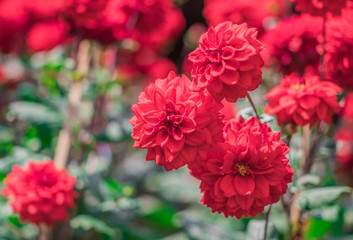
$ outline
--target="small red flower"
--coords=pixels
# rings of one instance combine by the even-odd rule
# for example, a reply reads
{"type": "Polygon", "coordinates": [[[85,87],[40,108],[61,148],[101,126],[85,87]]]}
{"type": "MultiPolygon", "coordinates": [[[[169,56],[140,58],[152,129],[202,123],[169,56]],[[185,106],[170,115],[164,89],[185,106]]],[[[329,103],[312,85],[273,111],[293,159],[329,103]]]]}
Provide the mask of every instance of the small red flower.
{"type": "Polygon", "coordinates": [[[190,90],[191,81],[184,75],[180,77],[171,71],[166,79],[158,79],[153,83],[146,87],[145,91],[140,94],[138,103],[132,106],[132,110],[135,115],[130,121],[133,126],[133,130],[132,137],[135,141],[134,147],[139,148],[148,148],[146,160],[155,160],[157,165],[164,166],[168,171],[182,167],[189,162],[204,158],[206,152],[214,142],[223,141],[222,132],[222,121],[223,115],[219,112],[223,105],[215,103],[212,97],[208,94],[203,92],[197,93],[190,90]]]}
{"type": "Polygon", "coordinates": [[[219,103],[224,97],[227,101],[234,102],[239,98],[245,97],[248,91],[254,90],[262,83],[261,71],[260,67],[264,64],[260,54],[263,48],[263,44],[256,39],[258,31],[254,28],[248,28],[246,24],[237,25],[230,22],[225,22],[214,27],[210,27],[207,32],[200,36],[199,46],[196,50],[189,54],[189,60],[193,63],[192,76],[194,80],[191,87],[193,91],[202,91],[206,88],[215,99],[219,103]]]}
{"type": "Polygon", "coordinates": [[[327,14],[329,12],[333,14],[334,15],[340,15],[341,13],[342,8],[344,8],[347,4],[347,0],[333,0],[335,1],[329,0],[293,0],[296,4],[296,9],[304,13],[308,13],[313,16],[323,16],[327,14]]]}
{"type": "Polygon", "coordinates": [[[270,128],[265,124],[260,123],[254,116],[246,121],[240,116],[236,119],[231,120],[225,124],[224,131],[225,143],[219,143],[215,150],[209,151],[203,165],[199,169],[195,169],[199,174],[201,181],[200,187],[203,194],[201,202],[211,208],[212,212],[223,213],[226,217],[230,216],[234,216],[238,218],[251,216],[255,216],[259,213],[263,212],[265,206],[279,201],[280,196],[284,194],[293,174],[293,170],[288,164],[288,159],[284,156],[290,151],[286,144],[280,141],[281,132],[272,132],[270,128]]]}
{"type": "Polygon", "coordinates": [[[270,100],[264,111],[270,114],[276,114],[277,118],[278,124],[285,123],[302,126],[308,124],[312,127],[317,121],[323,121],[329,124],[331,123],[332,115],[340,111],[340,106],[337,100],[337,95],[341,90],[339,87],[332,83],[327,81],[320,81],[318,76],[299,77],[296,73],[283,78],[280,85],[274,88],[264,96],[264,98],[270,100]]]}
{"type": "Polygon", "coordinates": [[[42,224],[53,225],[59,221],[65,221],[68,217],[67,210],[74,207],[74,198],[76,194],[73,189],[74,188],[75,178],[67,173],[65,169],[59,170],[56,168],[53,161],[43,162],[34,162],[30,161],[27,168],[25,169],[17,165],[13,166],[12,171],[7,177],[5,181],[6,187],[3,192],[4,196],[10,199],[10,204],[15,211],[19,213],[22,220],[27,220],[38,225],[42,224]]]}

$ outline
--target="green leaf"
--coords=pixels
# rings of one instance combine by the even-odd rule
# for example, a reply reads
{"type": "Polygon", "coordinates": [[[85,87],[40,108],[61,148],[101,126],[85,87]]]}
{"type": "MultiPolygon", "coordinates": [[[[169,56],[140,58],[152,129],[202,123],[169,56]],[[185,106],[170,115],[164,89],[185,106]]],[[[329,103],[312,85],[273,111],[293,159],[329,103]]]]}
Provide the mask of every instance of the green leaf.
{"type": "Polygon", "coordinates": [[[49,107],[43,104],[32,102],[21,101],[17,101],[10,104],[9,109],[11,114],[13,114],[22,120],[27,121],[33,124],[46,124],[61,125],[63,121],[63,115],[49,107]]]}
{"type": "Polygon", "coordinates": [[[309,220],[309,225],[307,230],[305,231],[304,238],[306,240],[311,240],[322,239],[332,228],[332,222],[323,220],[321,219],[314,219],[316,218],[309,220]]]}
{"type": "Polygon", "coordinates": [[[305,189],[319,185],[320,181],[320,177],[316,176],[318,175],[310,174],[306,174],[308,175],[301,176],[297,181],[297,186],[301,189],[305,189]]]}
{"type": "Polygon", "coordinates": [[[94,230],[111,238],[112,239],[116,239],[117,235],[117,233],[113,228],[109,226],[103,221],[97,218],[87,215],[79,215],[70,220],[70,224],[73,229],[87,231],[94,230]]]}
{"type": "Polygon", "coordinates": [[[312,189],[303,191],[295,202],[301,209],[306,210],[322,207],[326,205],[329,205],[334,203],[343,196],[350,193],[351,192],[351,188],[350,187],[340,186],[336,186],[334,187],[325,187],[312,189]]]}

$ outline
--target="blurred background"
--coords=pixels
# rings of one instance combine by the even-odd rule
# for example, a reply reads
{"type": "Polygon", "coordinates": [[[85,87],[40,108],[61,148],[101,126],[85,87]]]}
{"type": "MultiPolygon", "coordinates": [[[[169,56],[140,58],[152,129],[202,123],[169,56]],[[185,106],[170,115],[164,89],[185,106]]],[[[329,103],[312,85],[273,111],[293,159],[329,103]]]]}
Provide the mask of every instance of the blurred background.
{"type": "MultiPolygon", "coordinates": [[[[186,56],[197,47],[200,35],[210,27],[227,20],[237,23],[246,22],[249,26],[258,28],[260,39],[265,42],[266,50],[263,55],[267,66],[263,71],[264,82],[252,95],[260,113],[265,105],[263,95],[276,85],[284,74],[294,71],[301,73],[317,70],[320,57],[316,49],[320,32],[320,19],[303,18],[295,10],[292,2],[284,0],[112,0],[0,0],[0,190],[4,189],[4,180],[14,164],[25,166],[29,159],[37,160],[54,159],[60,131],[68,125],[70,149],[66,166],[69,173],[77,177],[75,188],[79,195],[76,201],[76,208],[70,211],[71,220],[55,225],[53,239],[58,240],[116,240],[120,239],[135,240],[234,239],[263,239],[264,215],[238,220],[211,213],[210,209],[200,203],[199,182],[190,175],[186,167],[169,173],[154,163],[145,161],[146,151],[133,148],[132,127],[129,120],[132,116],[131,105],[137,103],[137,97],[146,85],[158,78],[165,78],[170,70],[190,76],[191,67],[186,56]],[[296,27],[296,22],[307,23],[304,27],[296,27]],[[282,23],[285,19],[292,19],[290,23],[282,23]],[[73,88],[78,83],[80,91],[73,88]]],[[[340,198],[351,190],[343,187],[302,197],[299,205],[305,210],[302,225],[304,230],[303,239],[348,239],[353,232],[353,201],[340,198]]],[[[337,186],[337,181],[341,184],[352,185],[352,170],[337,169],[339,178],[334,178],[333,170],[336,166],[335,131],[333,127],[327,138],[322,142],[312,175],[291,186],[292,194],[297,189],[309,189],[315,186],[337,186]]],[[[21,221],[8,204],[8,200],[0,196],[0,240],[36,239],[38,231],[35,226],[21,221]]],[[[274,206],[270,218],[270,239],[287,239],[291,224],[279,203],[274,206]]],[[[230,117],[240,114],[247,117],[253,114],[248,102],[243,99],[229,106],[227,111],[230,117]]],[[[300,136],[293,135],[290,159],[294,169],[299,167],[301,140],[300,136]]],[[[338,152],[346,159],[352,159],[352,135],[341,137],[346,150],[338,152]]],[[[264,114],[263,119],[270,124],[273,130],[280,130],[273,117],[264,114]]],[[[337,116],[334,126],[343,126],[341,117],[337,116]]]]}

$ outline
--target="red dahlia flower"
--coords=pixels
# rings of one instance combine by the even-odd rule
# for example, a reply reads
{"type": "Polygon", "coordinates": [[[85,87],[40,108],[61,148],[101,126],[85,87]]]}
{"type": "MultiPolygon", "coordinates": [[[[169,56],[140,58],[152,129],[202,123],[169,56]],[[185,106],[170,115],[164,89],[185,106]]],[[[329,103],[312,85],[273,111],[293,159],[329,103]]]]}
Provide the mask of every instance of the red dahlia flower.
{"type": "Polygon", "coordinates": [[[257,40],[257,30],[254,28],[248,28],[246,24],[237,25],[230,22],[225,22],[214,27],[210,27],[207,32],[200,36],[199,46],[196,50],[189,54],[189,60],[193,63],[192,76],[194,80],[191,87],[193,91],[202,91],[206,88],[215,99],[219,103],[224,97],[227,101],[234,102],[239,98],[245,97],[248,91],[252,91],[258,87],[262,81],[261,72],[261,66],[264,64],[260,54],[263,48],[262,43],[257,40]]]}
{"type": "Polygon", "coordinates": [[[341,13],[342,8],[344,8],[347,4],[347,0],[293,0],[296,4],[296,9],[304,13],[308,13],[313,16],[323,16],[327,14],[329,12],[333,14],[334,15],[340,15],[341,13]]]}
{"type": "Polygon", "coordinates": [[[281,132],[272,132],[270,128],[265,124],[260,123],[255,117],[252,117],[245,122],[240,115],[237,120],[233,119],[226,123],[224,129],[225,143],[219,143],[215,151],[209,151],[202,167],[198,169],[201,183],[200,187],[203,195],[201,202],[211,208],[212,212],[223,213],[226,217],[230,216],[234,216],[238,218],[251,216],[255,216],[259,213],[263,212],[265,206],[277,202],[286,191],[288,182],[290,184],[293,173],[292,169],[288,164],[288,159],[284,156],[290,151],[286,144],[280,141],[281,132]]]}
{"type": "Polygon", "coordinates": [[[214,142],[222,141],[222,114],[220,114],[221,104],[217,104],[209,94],[204,92],[197,93],[190,90],[191,81],[184,75],[180,77],[171,71],[166,79],[157,79],[155,83],[150,84],[139,96],[139,102],[131,107],[135,115],[130,121],[133,126],[133,130],[132,137],[135,141],[134,147],[139,148],[148,148],[146,160],[155,160],[157,165],[164,166],[167,171],[179,168],[188,163],[204,157],[207,151],[214,142]]]}
{"type": "Polygon", "coordinates": [[[308,124],[312,127],[317,121],[323,121],[329,124],[331,123],[332,115],[340,111],[340,106],[337,100],[337,95],[341,90],[339,87],[332,83],[327,81],[320,81],[318,76],[299,77],[296,73],[283,78],[280,85],[274,88],[264,96],[264,98],[270,100],[264,111],[270,114],[276,114],[277,118],[278,124],[285,123],[302,126],[308,124]]]}
{"type": "Polygon", "coordinates": [[[316,49],[319,44],[317,37],[321,35],[322,23],[322,19],[309,16],[310,15],[303,15],[301,16],[296,16],[289,19],[285,19],[279,22],[276,27],[266,32],[263,36],[262,41],[266,47],[262,53],[266,66],[272,67],[276,68],[285,74],[289,74],[293,72],[303,73],[311,69],[318,74],[318,68],[320,60],[320,56],[316,49]]]}
{"type": "Polygon", "coordinates": [[[257,28],[261,32],[265,23],[265,18],[273,16],[279,16],[283,10],[284,6],[284,2],[281,0],[221,0],[223,1],[215,0],[205,0],[205,7],[203,11],[203,14],[209,26],[214,26],[225,21],[232,21],[233,23],[240,24],[244,22],[248,23],[249,26],[257,28]]]}
{"type": "Polygon", "coordinates": [[[332,18],[327,24],[327,33],[325,49],[326,49],[325,60],[325,76],[326,80],[332,81],[341,87],[353,90],[353,57],[352,59],[353,51],[353,29],[352,25],[353,19],[353,8],[348,8],[343,10],[341,17],[332,18]]]}
{"type": "Polygon", "coordinates": [[[10,204],[15,211],[19,213],[22,220],[27,220],[38,225],[42,224],[53,225],[58,221],[64,221],[68,218],[67,209],[74,207],[74,198],[76,194],[73,189],[76,178],[68,174],[65,169],[59,170],[56,168],[53,161],[45,162],[34,162],[30,161],[27,168],[25,169],[17,165],[13,166],[12,171],[7,177],[5,181],[6,187],[3,192],[4,196],[10,198],[10,204]]]}

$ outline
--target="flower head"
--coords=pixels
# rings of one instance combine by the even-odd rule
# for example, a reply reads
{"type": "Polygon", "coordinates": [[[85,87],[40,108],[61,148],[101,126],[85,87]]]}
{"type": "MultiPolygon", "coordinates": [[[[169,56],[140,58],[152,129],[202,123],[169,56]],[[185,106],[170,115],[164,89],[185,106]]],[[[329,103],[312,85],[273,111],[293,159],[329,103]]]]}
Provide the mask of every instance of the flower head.
{"type": "Polygon", "coordinates": [[[191,87],[193,91],[202,91],[206,88],[218,103],[224,98],[228,101],[234,102],[239,98],[245,97],[248,91],[252,91],[258,87],[262,81],[260,66],[264,65],[260,53],[263,48],[262,43],[257,40],[257,30],[254,28],[248,28],[246,24],[237,25],[230,22],[225,22],[214,27],[210,27],[207,32],[200,36],[199,46],[196,50],[189,54],[189,60],[193,63],[192,76],[194,80],[191,87]]]}
{"type": "Polygon", "coordinates": [[[320,60],[320,56],[316,49],[319,43],[317,38],[320,36],[322,27],[322,19],[317,17],[312,17],[308,15],[302,15],[282,20],[272,29],[266,32],[263,36],[262,41],[266,47],[262,54],[265,62],[265,66],[276,68],[281,72],[285,74],[289,74],[293,72],[303,73],[306,71],[311,70],[318,73],[318,68],[320,60]]]}
{"type": "Polygon", "coordinates": [[[323,121],[329,124],[331,123],[332,115],[340,111],[340,106],[337,100],[337,95],[341,90],[339,87],[332,83],[327,81],[320,81],[319,76],[311,76],[301,77],[296,74],[291,75],[283,78],[280,85],[274,88],[264,96],[264,98],[270,100],[264,111],[270,114],[276,114],[277,118],[278,124],[285,123],[302,126],[309,124],[312,126],[318,121],[323,121]]]}
{"type": "Polygon", "coordinates": [[[75,181],[75,177],[71,176],[64,170],[58,170],[55,166],[53,161],[43,162],[34,162],[30,161],[27,168],[23,168],[17,165],[13,166],[12,171],[7,177],[5,181],[6,187],[3,192],[4,196],[10,198],[10,204],[15,211],[19,213],[22,220],[27,220],[38,225],[42,224],[53,225],[59,221],[64,221],[68,218],[67,209],[74,207],[74,198],[76,194],[73,189],[75,181]]]}
{"type": "Polygon", "coordinates": [[[202,92],[198,93],[190,90],[191,81],[184,75],[180,77],[171,71],[166,79],[158,79],[153,83],[146,87],[145,91],[140,94],[138,103],[132,106],[132,110],[135,115],[130,121],[133,126],[133,130],[132,137],[135,141],[134,148],[148,148],[146,160],[155,160],[157,165],[164,166],[167,171],[179,168],[188,163],[204,157],[207,151],[214,142],[222,141],[222,121],[223,115],[219,112],[223,105],[215,103],[212,97],[207,93],[202,92]]]}
{"type": "Polygon", "coordinates": [[[323,16],[327,14],[328,12],[334,15],[340,15],[341,13],[342,8],[344,8],[347,4],[347,0],[333,0],[335,1],[329,0],[293,0],[296,4],[296,9],[304,13],[308,13],[313,16],[323,16]]]}
{"type": "Polygon", "coordinates": [[[324,60],[325,60],[325,79],[331,81],[343,88],[353,90],[353,60],[352,56],[353,52],[353,30],[352,26],[353,18],[353,8],[348,8],[343,10],[342,15],[343,16],[330,19],[327,23],[327,32],[326,43],[325,48],[326,52],[324,60]]]}
{"type": "Polygon", "coordinates": [[[265,124],[260,123],[254,116],[246,121],[240,116],[236,119],[231,120],[225,124],[224,131],[225,143],[219,143],[217,148],[213,151],[209,151],[203,165],[198,169],[194,169],[199,173],[198,178],[202,180],[200,187],[203,194],[201,202],[212,209],[212,212],[223,213],[226,217],[231,216],[241,217],[255,216],[263,211],[265,206],[279,201],[280,196],[284,194],[293,174],[293,170],[288,164],[288,160],[285,156],[289,150],[285,143],[280,141],[280,132],[272,132],[270,128],[265,124]]]}
{"type": "Polygon", "coordinates": [[[204,0],[205,6],[203,14],[209,26],[214,26],[225,21],[232,21],[233,23],[240,24],[244,22],[248,23],[250,27],[255,27],[261,32],[263,29],[265,19],[272,16],[279,16],[283,10],[284,6],[284,2],[281,0],[224,0],[220,1],[216,0],[204,0]]]}

